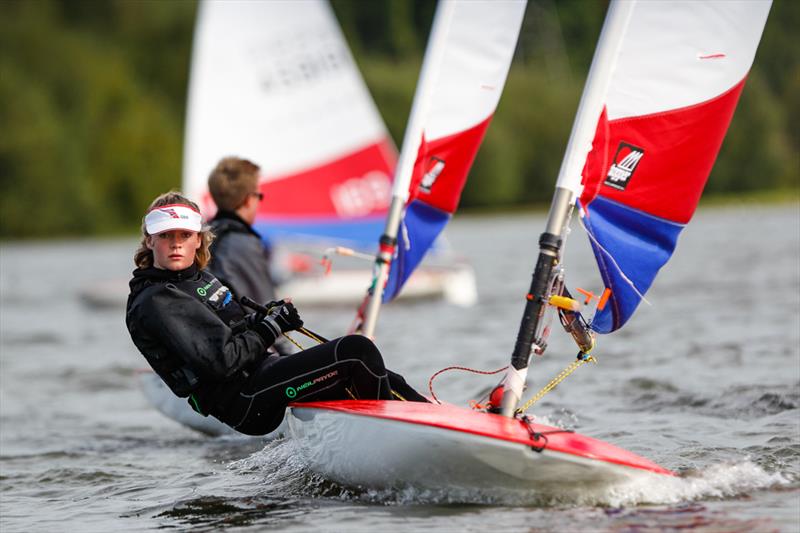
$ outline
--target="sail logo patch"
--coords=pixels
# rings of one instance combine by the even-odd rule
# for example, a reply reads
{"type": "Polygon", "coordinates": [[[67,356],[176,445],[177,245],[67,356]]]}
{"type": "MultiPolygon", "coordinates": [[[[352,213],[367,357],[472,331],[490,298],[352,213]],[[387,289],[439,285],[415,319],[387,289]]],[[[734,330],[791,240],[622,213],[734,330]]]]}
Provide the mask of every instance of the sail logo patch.
{"type": "Polygon", "coordinates": [[[419,186],[420,190],[425,193],[430,194],[432,188],[445,166],[445,161],[437,157],[431,157],[429,162],[430,168],[424,175],[419,186]]]}
{"type": "Polygon", "coordinates": [[[619,190],[625,190],[633,174],[645,153],[643,149],[624,142],[620,142],[605,181],[604,184],[619,190]]]}

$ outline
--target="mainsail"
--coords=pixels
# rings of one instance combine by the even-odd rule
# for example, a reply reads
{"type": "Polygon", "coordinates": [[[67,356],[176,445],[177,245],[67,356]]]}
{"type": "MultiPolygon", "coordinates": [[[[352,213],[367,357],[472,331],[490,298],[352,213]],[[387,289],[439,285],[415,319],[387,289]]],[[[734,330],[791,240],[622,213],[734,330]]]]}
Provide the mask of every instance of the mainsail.
{"type": "MultiPolygon", "coordinates": [[[[503,382],[502,415],[513,416],[522,393],[533,349],[544,350],[546,336],[543,318],[558,277],[572,206],[578,203],[609,297],[600,299],[591,329],[604,334],[619,328],[630,317],[659,270],[672,254],[679,232],[693,214],[731,118],[766,21],[771,2],[708,1],[704,2],[616,0],[610,4],[559,174],[546,226],[539,240],[539,254],[509,368],[503,382]]],[[[570,329],[583,352],[590,349],[594,341],[579,327],[570,329]]]]}
{"type": "Polygon", "coordinates": [[[726,0],[697,2],[626,2],[617,51],[609,58],[611,73],[592,145],[583,170],[582,215],[604,283],[611,292],[607,305],[595,315],[591,325],[596,332],[607,333],[620,328],[632,315],[660,269],[672,255],[679,233],[692,217],[727,130],[751,65],[770,9],[770,1],[735,2],[726,0]]]}
{"type": "Polygon", "coordinates": [[[382,299],[388,301],[395,297],[456,210],[468,173],[497,105],[505,83],[525,10],[525,1],[492,2],[488,1],[454,2],[444,0],[437,11],[420,77],[396,175],[393,195],[402,199],[405,203],[396,251],[382,299]]]}
{"type": "Polygon", "coordinates": [[[232,155],[249,158],[261,167],[264,179],[259,188],[265,195],[254,226],[264,237],[274,240],[287,236],[335,238],[337,243],[375,247],[391,197],[391,176],[397,153],[352,57],[328,2],[320,0],[297,2],[275,0],[267,2],[237,1],[206,1],[201,4],[196,28],[187,114],[187,128],[184,161],[184,190],[199,201],[206,216],[215,211],[206,189],[206,177],[221,157],[232,155]]]}
{"type": "Polygon", "coordinates": [[[510,65],[525,10],[526,0],[495,2],[484,0],[465,2],[442,0],[438,5],[405,133],[399,161],[395,171],[392,199],[374,266],[373,280],[359,315],[361,322],[357,330],[369,337],[373,336],[381,303],[395,297],[455,211],[470,167],[497,105],[510,65]]]}

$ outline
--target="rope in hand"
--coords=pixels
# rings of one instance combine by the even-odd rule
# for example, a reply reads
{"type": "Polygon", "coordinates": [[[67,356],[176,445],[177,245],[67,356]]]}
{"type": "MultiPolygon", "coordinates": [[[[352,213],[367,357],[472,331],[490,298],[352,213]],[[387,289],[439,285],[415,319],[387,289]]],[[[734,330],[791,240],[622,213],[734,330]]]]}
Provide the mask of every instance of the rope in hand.
{"type": "MultiPolygon", "coordinates": [[[[315,341],[319,344],[324,344],[322,343],[329,342],[325,338],[320,336],[304,327],[299,327],[296,331],[315,341]]],[[[293,344],[300,350],[304,350],[304,348],[296,341],[288,335],[288,332],[284,332],[283,336],[293,344]]]]}
{"type": "MultiPolygon", "coordinates": [[[[240,299],[241,304],[265,315],[269,315],[270,311],[278,305],[266,307],[245,296],[240,299]]],[[[320,344],[327,342],[329,340],[307,328],[301,326],[295,330],[320,344]]],[[[304,348],[284,331],[284,337],[302,351],[304,348]]]]}

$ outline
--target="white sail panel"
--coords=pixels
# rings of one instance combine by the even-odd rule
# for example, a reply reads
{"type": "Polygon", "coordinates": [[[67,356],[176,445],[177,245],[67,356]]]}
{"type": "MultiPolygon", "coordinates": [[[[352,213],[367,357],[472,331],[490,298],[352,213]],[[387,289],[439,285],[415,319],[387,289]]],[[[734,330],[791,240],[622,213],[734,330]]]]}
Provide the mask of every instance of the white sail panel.
{"type": "Polygon", "coordinates": [[[500,98],[510,66],[510,61],[514,51],[526,5],[524,1],[473,1],[455,3],[452,17],[442,35],[447,44],[437,69],[433,74],[437,79],[431,102],[430,111],[424,126],[425,139],[439,138],[465,130],[478,124],[493,114],[500,98]]]}
{"type": "Polygon", "coordinates": [[[201,4],[195,35],[184,153],[184,190],[192,197],[200,199],[209,172],[221,157],[235,155],[251,159],[260,165],[265,176],[286,175],[320,165],[367,146],[387,141],[388,135],[327,2],[315,0],[297,2],[273,0],[268,2],[242,1],[206,1],[201,4]]]}
{"type": "Polygon", "coordinates": [[[656,113],[694,105],[714,98],[727,91],[743,80],[750,68],[771,6],[769,1],[706,0],[694,2],[682,1],[639,1],[632,10],[606,102],[608,120],[656,113]]]}

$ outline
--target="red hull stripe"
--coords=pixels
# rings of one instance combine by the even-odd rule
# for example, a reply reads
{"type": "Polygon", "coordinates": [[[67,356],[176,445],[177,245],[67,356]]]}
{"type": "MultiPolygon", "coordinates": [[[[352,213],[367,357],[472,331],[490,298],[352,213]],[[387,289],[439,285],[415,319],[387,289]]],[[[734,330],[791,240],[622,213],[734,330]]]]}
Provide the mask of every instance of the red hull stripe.
{"type": "MultiPolygon", "coordinates": [[[[541,447],[545,440],[532,441],[528,431],[522,422],[497,415],[473,411],[445,404],[429,404],[413,402],[362,400],[354,401],[333,401],[292,404],[293,407],[327,410],[362,416],[392,420],[413,424],[429,426],[532,446],[541,447]]],[[[676,474],[648,460],[622,449],[601,441],[575,433],[563,432],[547,433],[546,450],[568,454],[588,459],[601,461],[666,475],[676,474]]],[[[534,431],[539,432],[558,431],[558,428],[534,424],[534,431]]]]}
{"type": "Polygon", "coordinates": [[[745,82],[744,79],[728,91],[713,99],[693,106],[655,114],[608,121],[605,110],[599,120],[594,141],[583,172],[584,186],[581,202],[585,207],[598,195],[651,215],[682,224],[688,223],[695,210],[727,130],[745,82]],[[625,145],[637,147],[644,152],[622,191],[606,184],[609,169],[625,154],[625,145]]]}

